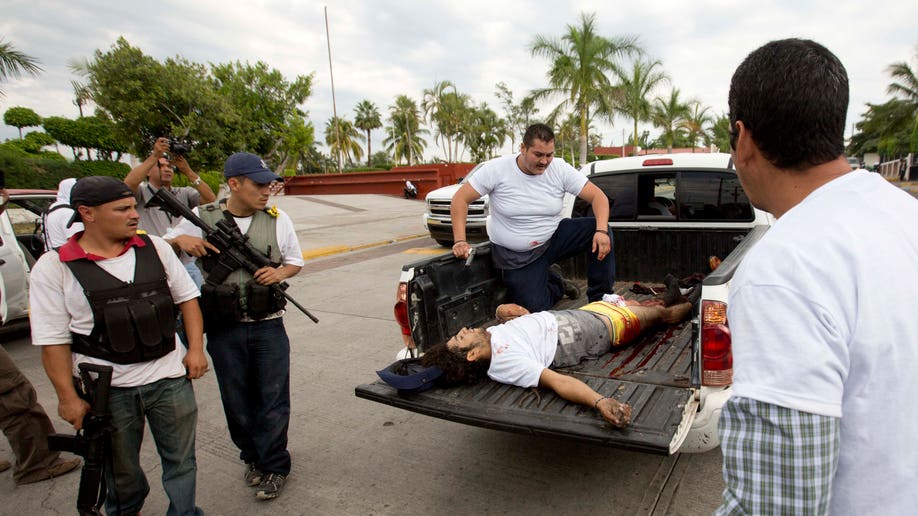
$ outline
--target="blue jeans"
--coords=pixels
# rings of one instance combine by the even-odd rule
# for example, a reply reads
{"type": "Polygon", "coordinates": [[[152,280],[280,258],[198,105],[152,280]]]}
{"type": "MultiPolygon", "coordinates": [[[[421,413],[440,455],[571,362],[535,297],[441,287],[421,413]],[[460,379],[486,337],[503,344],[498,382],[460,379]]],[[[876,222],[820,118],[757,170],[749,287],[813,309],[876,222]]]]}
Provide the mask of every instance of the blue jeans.
{"type": "Polygon", "coordinates": [[[548,243],[548,248],[538,259],[518,269],[508,269],[503,271],[503,280],[508,289],[509,300],[525,307],[531,312],[550,310],[564,295],[564,281],[556,274],[548,270],[551,264],[585,251],[589,254],[587,298],[590,302],[600,300],[604,294],[612,293],[615,275],[614,243],[604,260],[598,261],[596,253],[591,252],[592,241],[596,228],[595,218],[590,217],[563,219],[548,243]]]}
{"type": "Polygon", "coordinates": [[[290,396],[289,387],[290,357],[289,340],[281,318],[262,321],[238,323],[210,329],[207,336],[207,350],[211,357],[217,378],[231,439],[240,450],[240,460],[253,464],[264,473],[290,474],[291,460],[287,448],[287,436],[290,412],[290,396]]]}
{"type": "Polygon", "coordinates": [[[198,267],[195,262],[186,262],[184,266],[189,275],[199,290],[203,283],[203,276],[201,271],[198,267]]]}
{"type": "Polygon", "coordinates": [[[167,515],[204,514],[195,504],[196,474],[195,440],[197,407],[191,381],[182,377],[163,379],[153,383],[137,387],[111,389],[109,406],[112,414],[112,468],[107,468],[105,473],[108,491],[105,503],[106,515],[127,514],[133,515],[139,512],[149,491],[149,485],[140,464],[139,454],[144,432],[145,421],[149,422],[151,432],[161,459],[163,487],[170,501],[167,515]]]}

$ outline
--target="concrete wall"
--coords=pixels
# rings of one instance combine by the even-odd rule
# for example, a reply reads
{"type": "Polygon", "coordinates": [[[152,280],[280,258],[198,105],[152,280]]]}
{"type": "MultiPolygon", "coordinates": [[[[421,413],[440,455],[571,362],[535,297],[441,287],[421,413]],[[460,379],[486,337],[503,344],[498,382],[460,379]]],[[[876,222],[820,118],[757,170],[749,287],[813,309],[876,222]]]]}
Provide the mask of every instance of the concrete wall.
{"type": "Polygon", "coordinates": [[[444,163],[419,165],[408,167],[396,167],[388,171],[361,172],[338,174],[314,174],[288,177],[285,182],[285,193],[293,195],[324,194],[378,194],[402,196],[406,180],[410,180],[418,189],[418,198],[422,199],[431,191],[446,185],[454,184],[475,166],[471,163],[444,163]]]}

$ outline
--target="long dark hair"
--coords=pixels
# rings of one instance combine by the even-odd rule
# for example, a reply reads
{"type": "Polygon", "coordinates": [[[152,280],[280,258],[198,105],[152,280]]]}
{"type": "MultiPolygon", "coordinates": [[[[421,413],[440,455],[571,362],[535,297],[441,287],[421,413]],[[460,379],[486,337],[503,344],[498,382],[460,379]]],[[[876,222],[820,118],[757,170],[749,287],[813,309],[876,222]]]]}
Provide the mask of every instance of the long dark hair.
{"type": "Polygon", "coordinates": [[[436,345],[425,352],[421,359],[422,365],[426,367],[437,365],[444,373],[435,381],[439,385],[445,387],[473,384],[486,377],[491,360],[468,361],[466,357],[467,351],[450,351],[445,343],[436,345]]]}

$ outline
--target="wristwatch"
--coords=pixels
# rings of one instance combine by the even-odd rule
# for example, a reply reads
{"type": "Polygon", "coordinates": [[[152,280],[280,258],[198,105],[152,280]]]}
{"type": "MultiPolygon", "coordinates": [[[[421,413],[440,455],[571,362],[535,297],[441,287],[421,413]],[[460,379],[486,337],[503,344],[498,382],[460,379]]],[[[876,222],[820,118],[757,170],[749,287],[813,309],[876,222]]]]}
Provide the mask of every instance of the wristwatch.
{"type": "Polygon", "coordinates": [[[191,185],[196,186],[200,185],[202,182],[202,180],[200,176],[199,176],[193,181],[191,181],[191,185]]]}

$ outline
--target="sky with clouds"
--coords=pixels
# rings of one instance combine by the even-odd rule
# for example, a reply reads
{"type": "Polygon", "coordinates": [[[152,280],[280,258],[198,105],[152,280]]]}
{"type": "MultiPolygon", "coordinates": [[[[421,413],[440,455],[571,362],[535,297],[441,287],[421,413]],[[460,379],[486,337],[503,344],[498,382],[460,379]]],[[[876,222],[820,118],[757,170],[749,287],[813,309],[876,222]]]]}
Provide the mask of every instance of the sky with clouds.
{"type": "MultiPolygon", "coordinates": [[[[596,13],[596,32],[606,36],[637,36],[650,58],[659,59],[683,98],[697,98],[717,114],[725,112],[730,78],[737,65],[751,51],[769,40],[791,37],[815,39],[837,54],[848,70],[851,87],[848,133],[867,103],[885,102],[889,63],[904,61],[918,67],[918,2],[903,0],[838,0],[733,2],[726,0],[616,2],[545,0],[339,0],[327,3],[304,0],[204,0],[188,1],[5,0],[0,21],[0,38],[39,60],[45,71],[35,78],[10,79],[1,86],[7,95],[0,99],[0,113],[13,106],[28,106],[43,116],[77,117],[70,80],[80,79],[69,71],[68,62],[90,58],[96,49],[108,50],[119,36],[159,61],[178,54],[194,62],[264,61],[288,77],[315,73],[313,94],[302,106],[317,129],[317,140],[333,111],[325,12],[327,7],[337,113],[352,120],[355,105],[366,98],[376,104],[385,117],[396,96],[404,93],[419,101],[423,90],[448,79],[477,103],[486,102],[498,113],[502,112],[494,94],[496,82],[505,82],[517,101],[532,89],[546,87],[547,60],[530,55],[529,47],[537,35],[560,37],[568,24],[577,24],[581,12],[596,13]]],[[[595,123],[604,145],[620,145],[632,124],[622,118],[613,124],[595,123]]],[[[17,137],[17,128],[1,125],[0,140],[17,137]]],[[[445,154],[429,141],[427,157],[445,154]]],[[[374,151],[379,149],[383,131],[373,132],[374,151]]]]}

